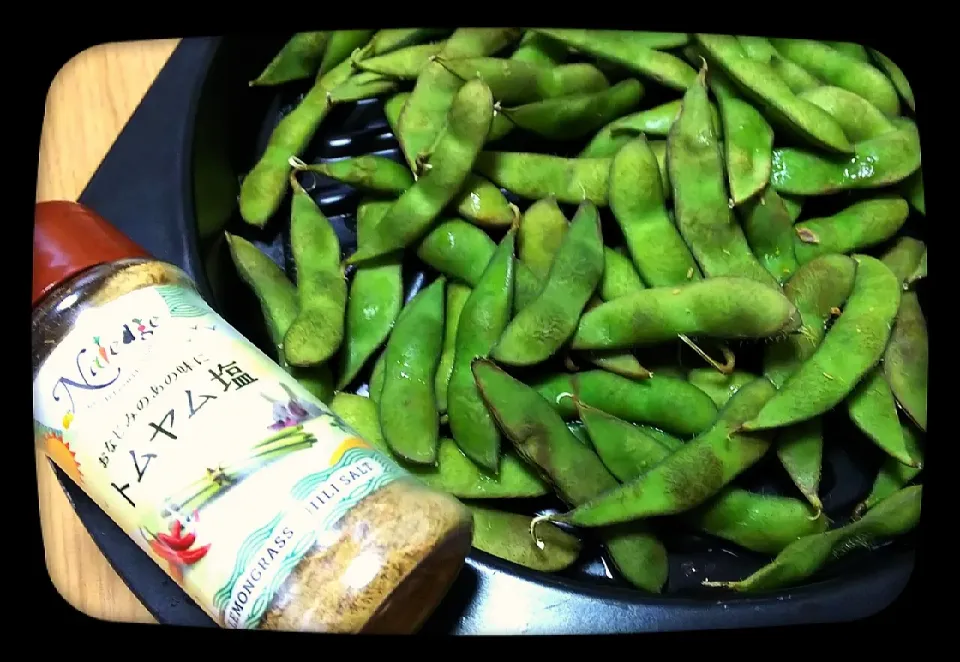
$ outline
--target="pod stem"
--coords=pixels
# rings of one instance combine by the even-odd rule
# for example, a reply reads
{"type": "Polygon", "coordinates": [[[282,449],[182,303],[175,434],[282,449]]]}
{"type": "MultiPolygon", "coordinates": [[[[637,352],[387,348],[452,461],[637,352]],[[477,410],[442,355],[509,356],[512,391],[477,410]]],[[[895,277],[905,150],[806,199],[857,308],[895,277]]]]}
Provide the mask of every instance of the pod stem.
{"type": "Polygon", "coordinates": [[[534,542],[538,549],[542,550],[546,547],[541,539],[537,536],[536,529],[537,525],[543,522],[553,522],[556,516],[547,514],[549,515],[541,515],[534,517],[531,521],[529,529],[531,537],[533,538],[534,542]]]}
{"type": "Polygon", "coordinates": [[[679,339],[687,345],[706,362],[724,375],[729,375],[734,372],[736,361],[734,353],[724,344],[719,345],[721,351],[724,357],[723,365],[711,357],[687,336],[684,334],[678,334],[679,339]]]}

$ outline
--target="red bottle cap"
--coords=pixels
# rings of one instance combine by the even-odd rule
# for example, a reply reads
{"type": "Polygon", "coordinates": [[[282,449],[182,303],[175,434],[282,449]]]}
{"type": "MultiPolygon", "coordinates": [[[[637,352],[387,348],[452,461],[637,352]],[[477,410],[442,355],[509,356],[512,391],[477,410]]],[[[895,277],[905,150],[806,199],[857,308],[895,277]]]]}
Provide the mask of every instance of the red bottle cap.
{"type": "Polygon", "coordinates": [[[36,203],[33,257],[33,287],[32,300],[34,307],[55,287],[88,268],[122,259],[151,257],[147,252],[90,209],[78,203],[66,201],[49,201],[36,203]]]}

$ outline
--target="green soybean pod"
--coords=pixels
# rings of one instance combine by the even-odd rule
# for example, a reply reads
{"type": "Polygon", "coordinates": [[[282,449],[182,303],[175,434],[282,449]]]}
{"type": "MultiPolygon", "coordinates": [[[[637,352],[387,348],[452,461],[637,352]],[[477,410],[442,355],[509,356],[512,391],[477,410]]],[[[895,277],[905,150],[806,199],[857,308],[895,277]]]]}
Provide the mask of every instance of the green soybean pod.
{"type": "Polygon", "coordinates": [[[283,337],[299,310],[299,304],[296,288],[283,271],[254,245],[241,237],[225,233],[225,237],[234,264],[241,279],[257,297],[267,330],[275,350],[278,363],[298,380],[300,384],[323,402],[328,402],[333,393],[333,379],[328,364],[307,368],[297,368],[288,364],[283,351],[283,337]]]}
{"type": "Polygon", "coordinates": [[[854,286],[841,315],[834,323],[812,355],[801,364],[754,419],[743,424],[745,430],[761,430],[787,426],[821,415],[843,401],[863,378],[880,360],[886,347],[901,299],[901,285],[895,274],[877,258],[857,254],[854,258],[857,264],[854,286]]]}
{"type": "Polygon", "coordinates": [[[551,140],[573,140],[587,136],[611,121],[635,109],[643,96],[644,90],[640,82],[629,78],[601,91],[567,95],[503,109],[501,113],[519,128],[551,140]]]}
{"type": "Polygon", "coordinates": [[[498,361],[510,365],[532,365],[548,359],[573,335],[581,313],[598,285],[603,273],[603,244],[597,207],[589,203],[582,203],[578,209],[563,240],[540,292],[536,298],[516,314],[505,327],[501,336],[491,351],[491,356],[498,361]]]}
{"type": "Polygon", "coordinates": [[[725,588],[740,592],[772,590],[795,585],[812,576],[830,561],[846,554],[859,547],[867,547],[876,541],[888,539],[905,534],[914,528],[920,520],[922,487],[918,485],[905,488],[882,500],[862,518],[839,528],[804,537],[792,543],[780,552],[775,559],[743,580],[731,582],[715,582],[705,581],[704,585],[725,588]]]}
{"type": "Polygon", "coordinates": [[[363,48],[359,51],[357,59],[377,57],[394,51],[434,39],[440,39],[449,35],[451,29],[437,28],[400,28],[398,29],[382,29],[377,31],[363,48]]]}
{"type": "Polygon", "coordinates": [[[869,49],[869,53],[876,64],[888,77],[900,95],[907,104],[910,109],[915,112],[915,99],[909,81],[897,65],[889,58],[880,52],[874,49],[869,49]]]}
{"type": "Polygon", "coordinates": [[[332,32],[324,54],[320,69],[321,76],[345,61],[349,61],[350,55],[357,49],[364,47],[370,40],[376,30],[337,30],[332,32]]]}
{"type": "Polygon", "coordinates": [[[766,188],[759,197],[746,203],[740,211],[740,220],[749,245],[760,262],[775,279],[781,284],[790,278],[799,266],[795,250],[795,236],[793,220],[782,198],[771,188],[766,188]]]}
{"type": "Polygon", "coordinates": [[[900,110],[898,93],[888,78],[879,70],[867,62],[860,61],[821,42],[806,39],[784,38],[773,38],[771,41],[783,57],[801,66],[812,74],[826,83],[849,90],[869,101],[888,116],[893,117],[897,116],[900,110]]]}
{"type": "Polygon", "coordinates": [[[834,153],[850,153],[851,146],[842,129],[825,111],[799,98],[770,66],[748,58],[735,36],[696,34],[695,38],[711,62],[716,64],[733,80],[750,100],[761,106],[765,114],[771,121],[788,127],[799,136],[820,148],[834,153]]]}
{"type": "Polygon", "coordinates": [[[681,59],[669,53],[656,50],[644,44],[645,37],[628,31],[615,31],[572,29],[543,29],[538,32],[591,56],[621,66],[632,72],[655,81],[665,86],[678,90],[685,90],[696,77],[696,72],[681,59]]]}
{"type": "Polygon", "coordinates": [[[493,151],[482,151],[474,165],[475,170],[488,178],[496,184],[522,198],[530,200],[538,200],[552,195],[559,203],[576,204],[587,201],[599,206],[606,206],[610,158],[568,158],[536,153],[493,151]]]}
{"type": "Polygon", "coordinates": [[[569,48],[533,31],[527,30],[521,39],[517,48],[509,58],[512,60],[545,67],[555,66],[563,63],[569,57],[569,48]]]}
{"type": "MultiPolygon", "coordinates": [[[[797,499],[757,494],[733,487],[728,487],[701,506],[682,515],[684,521],[710,534],[760,553],[776,553],[798,537],[824,531],[828,521],[797,499]]],[[[683,442],[672,438],[651,435],[649,430],[620,420],[593,408],[580,405],[580,413],[590,439],[604,463],[622,483],[634,480],[683,446],[683,442]]]]}
{"type": "Polygon", "coordinates": [[[387,157],[376,155],[363,155],[323,163],[307,164],[297,159],[293,159],[293,167],[296,172],[309,172],[324,176],[371,193],[390,195],[399,195],[412,186],[414,182],[412,175],[405,166],[387,157]]]}
{"type": "Polygon", "coordinates": [[[919,446],[912,444],[913,438],[904,436],[897,412],[897,404],[891,389],[884,376],[883,367],[878,365],[869,372],[853,391],[847,400],[847,410],[852,421],[875,445],[890,456],[911,467],[919,467],[921,463],[921,454],[919,446]]]}
{"type": "Polygon", "coordinates": [[[766,378],[759,378],[742,387],[720,412],[711,427],[633,480],[601,494],[563,514],[546,516],[545,520],[585,527],[599,527],[636,521],[650,517],[683,513],[703,504],[719,493],[740,474],[756,463],[770,448],[769,435],[762,433],[745,433],[739,426],[756,415],[777,390],[766,378]]]}
{"type": "Polygon", "coordinates": [[[331,410],[349,425],[366,441],[386,455],[394,457],[410,473],[429,486],[462,499],[476,499],[527,498],[542,496],[549,492],[549,488],[528,465],[511,452],[503,456],[499,475],[495,476],[483,470],[464,456],[454,442],[448,438],[441,438],[438,445],[436,466],[403,464],[403,458],[396,456],[383,439],[376,403],[372,399],[339,391],[330,403],[331,410]]]}
{"type": "Polygon", "coordinates": [[[441,132],[431,155],[431,167],[417,179],[416,183],[402,194],[377,225],[373,241],[360,248],[346,262],[355,264],[407,246],[422,239],[442,211],[463,187],[485,139],[493,114],[493,102],[489,89],[481,81],[471,81],[459,89],[449,110],[449,117],[446,128],[441,132]]]}
{"type": "Polygon", "coordinates": [[[557,527],[545,528],[541,539],[542,547],[534,542],[528,532],[532,518],[528,516],[470,504],[468,507],[472,514],[474,523],[472,543],[473,547],[497,557],[527,568],[544,572],[556,572],[564,569],[576,562],[581,546],[579,539],[557,527]]]}
{"type": "Polygon", "coordinates": [[[853,253],[875,246],[895,236],[909,216],[909,205],[902,197],[885,194],[853,204],[832,216],[825,218],[809,219],[796,224],[794,228],[796,234],[795,247],[796,259],[803,264],[818,256],[830,253],[853,253]]]}
{"type": "MultiPolygon", "coordinates": [[[[453,100],[463,81],[438,62],[431,62],[421,71],[414,88],[403,107],[398,123],[397,135],[407,162],[413,172],[419,174],[421,170],[421,160],[427,155],[443,129],[453,100]]],[[[501,28],[458,28],[446,41],[440,56],[447,58],[486,56],[501,50],[521,36],[520,30],[501,28]]]]}
{"type": "Polygon", "coordinates": [[[725,339],[774,337],[797,330],[801,322],[796,308],[781,291],[750,279],[733,277],[716,277],[674,287],[649,288],[602,304],[584,313],[580,319],[570,346],[578,350],[622,350],[668,342],[682,335],[725,339]]]}
{"type": "Polygon", "coordinates": [[[712,399],[718,408],[722,408],[739,389],[757,377],[757,375],[741,370],[735,370],[729,374],[723,374],[712,368],[696,368],[689,371],[687,378],[690,383],[698,387],[712,399]]]}
{"type": "Polygon", "coordinates": [[[461,326],[456,336],[453,368],[447,392],[449,425],[454,439],[466,456],[481,466],[495,473],[500,469],[500,433],[477,388],[471,367],[473,361],[488,355],[502,334],[510,319],[513,304],[515,231],[510,230],[499,245],[479,281],[464,305],[461,326]]]}
{"type": "MultiPolygon", "coordinates": [[[[616,486],[617,482],[593,450],[574,436],[557,413],[534,391],[500,369],[488,359],[475,360],[472,368],[480,393],[504,435],[527,462],[537,467],[542,476],[549,481],[560,498],[570,504],[582,503],[616,486]]],[[[634,585],[651,592],[659,592],[665,583],[668,571],[666,552],[661,542],[642,526],[609,528],[599,533],[616,568],[634,585]]]]}
{"type": "Polygon", "coordinates": [[[796,222],[802,212],[803,204],[802,199],[791,197],[787,195],[778,195],[786,208],[792,223],[796,222]]]}
{"type": "Polygon", "coordinates": [[[438,413],[442,414],[447,412],[447,388],[454,368],[455,346],[462,310],[471,293],[470,286],[455,282],[450,282],[447,288],[445,310],[445,320],[443,344],[435,381],[435,385],[438,413]]]}
{"type": "Polygon", "coordinates": [[[921,241],[915,238],[907,236],[901,236],[894,243],[881,257],[881,261],[892,270],[902,283],[906,283],[917,270],[926,251],[926,245],[921,241]]]}
{"type": "Polygon", "coordinates": [[[917,171],[903,182],[903,187],[904,193],[913,208],[925,216],[925,199],[922,172],[922,168],[918,168],[917,171]]]}
{"type": "Polygon", "coordinates": [[[710,111],[705,78],[706,70],[702,69],[700,74],[684,95],[682,111],[672,127],[667,142],[667,160],[670,182],[673,189],[674,210],[678,229],[704,274],[709,278],[720,276],[739,276],[753,279],[776,288],[778,284],[761,265],[750,249],[742,229],[730,209],[725,182],[723,158],[711,126],[710,111]]]}
{"type": "Polygon", "coordinates": [[[883,370],[887,381],[897,401],[910,418],[921,430],[926,431],[927,417],[928,377],[928,337],[925,319],[916,292],[904,292],[902,296],[889,342],[884,352],[883,370]]]}
{"type": "Polygon", "coordinates": [[[625,253],[624,249],[604,247],[604,268],[599,289],[600,298],[606,302],[642,290],[646,288],[629,257],[625,253]]]}
{"type": "Polygon", "coordinates": [[[701,390],[683,379],[656,372],[652,378],[640,381],[630,379],[602,370],[591,370],[572,374],[561,373],[545,376],[530,384],[565,420],[577,417],[576,401],[587,404],[626,421],[654,426],[669,433],[689,437],[700,433],[712,424],[717,414],[717,408],[710,397],[701,390]]]}
{"type": "Polygon", "coordinates": [[[567,231],[569,222],[553,197],[546,197],[531,204],[523,214],[518,228],[517,239],[518,258],[541,280],[545,278],[567,231]]]}
{"type": "Polygon", "coordinates": [[[291,168],[290,159],[300,154],[307,146],[332,106],[329,97],[330,91],[351,76],[352,68],[349,62],[345,62],[319,77],[297,106],[280,121],[271,133],[266,148],[255,165],[242,180],[239,198],[239,210],[244,221],[257,227],[263,227],[278,209],[287,190],[291,168]]]}
{"type": "Polygon", "coordinates": [[[662,192],[662,182],[656,156],[642,134],[623,147],[611,161],[609,179],[609,204],[614,217],[622,231],[632,260],[644,282],[652,287],[666,286],[701,279],[701,273],[691,253],[670,217],[662,192]]]}
{"type": "MultiPolygon", "coordinates": [[[[336,386],[339,391],[349,385],[374,353],[386,340],[402,307],[403,302],[402,255],[392,254],[358,267],[350,284],[346,307],[344,336],[339,355],[340,363],[340,376],[336,386]]],[[[358,242],[363,243],[368,223],[375,223],[378,219],[370,216],[386,212],[385,206],[375,210],[368,206],[358,207],[358,242]]]]}
{"type": "Polygon", "coordinates": [[[625,145],[639,134],[650,136],[667,136],[672,125],[681,108],[681,101],[677,100],[624,116],[609,123],[598,131],[578,156],[582,158],[598,157],[602,158],[614,156],[625,145]]]}
{"type": "MultiPolygon", "coordinates": [[[[858,505],[854,512],[855,517],[861,516],[864,511],[868,510],[889,496],[911,483],[920,473],[922,469],[918,467],[911,467],[900,462],[889,456],[880,468],[869,493],[865,500],[858,505]]],[[[911,439],[908,443],[919,448],[920,442],[916,430],[910,424],[901,423],[904,437],[911,439]]]]}
{"type": "Polygon", "coordinates": [[[370,399],[379,404],[380,395],[383,387],[386,352],[384,351],[378,357],[374,363],[369,382],[368,389],[370,399]]]}
{"type": "Polygon", "coordinates": [[[776,441],[777,446],[776,450],[779,461],[799,491],[818,512],[823,508],[819,495],[819,490],[822,471],[823,437],[823,422],[820,416],[796,424],[779,431],[776,441]]]}
{"type": "Polygon", "coordinates": [[[392,92],[397,88],[398,84],[396,80],[377,73],[367,72],[357,72],[329,91],[328,100],[333,104],[340,104],[378,97],[392,92]]]}
{"type": "Polygon", "coordinates": [[[773,130],[758,110],[751,104],[741,99],[733,90],[733,85],[714,72],[710,76],[712,86],[717,96],[722,124],[725,163],[730,195],[735,205],[741,205],[760,193],[768,184],[772,168],[773,130]]]}
{"type": "Polygon", "coordinates": [[[896,130],[896,126],[875,106],[861,96],[839,87],[824,85],[798,95],[803,99],[825,110],[840,124],[849,140],[853,143],[871,139],[888,132],[896,130]]]}
{"type": "Polygon", "coordinates": [[[609,82],[602,72],[592,64],[584,63],[565,64],[556,66],[543,66],[526,63],[511,58],[483,57],[450,59],[441,57],[437,61],[463,81],[479,79],[487,83],[496,99],[502,104],[524,104],[557,97],[601,91],[609,87],[609,82]]]}
{"type": "Polygon", "coordinates": [[[778,54],[770,40],[764,37],[737,35],[737,39],[746,55],[752,59],[767,64],[778,54]]]}
{"type": "Polygon", "coordinates": [[[771,68],[775,73],[789,88],[793,92],[798,95],[821,86],[823,84],[805,69],[777,53],[770,61],[771,68]]]}
{"type": "Polygon", "coordinates": [[[445,277],[439,277],[427,287],[419,292],[401,311],[386,346],[382,385],[378,399],[379,415],[383,435],[386,442],[397,455],[414,464],[435,464],[439,430],[439,416],[436,403],[435,380],[443,343],[445,277]]]}
{"type": "Polygon", "coordinates": [[[536,298],[543,286],[542,281],[522,261],[517,260],[515,264],[515,279],[513,312],[515,314],[536,298]]]}
{"type": "Polygon", "coordinates": [[[475,286],[494,253],[496,245],[486,232],[460,219],[454,218],[443,220],[421,240],[417,248],[417,256],[425,263],[448,277],[460,280],[471,286],[475,286]]]}
{"type": "Polygon", "coordinates": [[[823,43],[847,56],[858,60],[862,62],[870,62],[870,56],[866,48],[859,44],[851,42],[835,41],[826,40],[823,43]]]}
{"type": "Polygon", "coordinates": [[[354,57],[355,64],[360,70],[400,80],[415,80],[424,66],[430,62],[443,49],[444,41],[425,44],[415,44],[379,56],[359,58],[354,57]]]}
{"type": "Polygon", "coordinates": [[[309,193],[303,189],[292,174],[293,201],[291,208],[290,242],[297,273],[297,287],[300,309],[284,336],[284,355],[291,364],[300,367],[319,365],[328,360],[340,347],[343,337],[347,292],[347,287],[340,261],[340,244],[334,229],[316,205],[309,193]]]}
{"type": "Polygon", "coordinates": [[[331,34],[327,31],[315,31],[311,32],[299,32],[289,39],[256,79],[250,81],[249,86],[272,86],[315,76],[318,70],[328,43],[331,34]]]}
{"type": "Polygon", "coordinates": [[[900,182],[919,170],[921,162],[919,137],[915,124],[904,118],[899,118],[893,122],[898,129],[855,144],[853,156],[835,157],[802,149],[787,147],[774,149],[771,185],[782,194],[806,196],[828,195],[842,191],[879,188],[900,182]]]}

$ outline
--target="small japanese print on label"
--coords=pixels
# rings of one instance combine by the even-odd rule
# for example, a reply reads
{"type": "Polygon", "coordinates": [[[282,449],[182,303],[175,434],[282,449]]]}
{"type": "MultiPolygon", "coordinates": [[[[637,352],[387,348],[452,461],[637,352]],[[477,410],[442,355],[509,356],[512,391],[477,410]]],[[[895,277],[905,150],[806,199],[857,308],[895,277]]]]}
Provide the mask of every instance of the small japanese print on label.
{"type": "Polygon", "coordinates": [[[37,442],[56,463],[223,627],[255,627],[289,574],[311,547],[331,542],[324,538],[351,507],[389,482],[408,475],[390,459],[373,450],[294,379],[223,320],[192,289],[166,285],[139,289],[100,307],[84,310],[73,329],[42,365],[34,382],[34,417],[37,442]]]}

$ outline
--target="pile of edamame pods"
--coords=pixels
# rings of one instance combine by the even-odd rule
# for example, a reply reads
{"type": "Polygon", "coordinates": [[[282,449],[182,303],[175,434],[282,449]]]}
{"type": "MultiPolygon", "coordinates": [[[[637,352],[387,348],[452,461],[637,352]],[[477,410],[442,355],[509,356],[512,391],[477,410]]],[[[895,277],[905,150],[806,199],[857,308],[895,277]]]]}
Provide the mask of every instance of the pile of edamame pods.
{"type": "Polygon", "coordinates": [[[919,520],[927,389],[927,332],[917,292],[926,274],[926,246],[909,228],[922,226],[925,210],[913,92],[899,68],[883,54],[853,43],[724,35],[578,29],[432,28],[313,32],[294,35],[251,85],[271,87],[308,79],[313,85],[278,125],[241,186],[240,211],[245,223],[263,228],[290,196],[289,231],[296,283],[239,232],[226,235],[234,265],[258,300],[281,363],[369,441],[421,479],[462,499],[475,512],[475,548],[533,569],[558,572],[576,562],[584,538],[595,535],[621,577],[643,591],[662,592],[668,577],[668,553],[657,532],[664,519],[769,557],[767,565],[740,580],[704,584],[739,591],[773,590],[810,581],[837,556],[905,535],[919,520]],[[402,149],[402,161],[371,154],[311,164],[302,160],[306,147],[334,106],[373,97],[384,99],[384,114],[402,149]],[[885,458],[872,488],[851,513],[826,514],[820,485],[825,433],[842,420],[885,458]],[[344,255],[337,235],[308,191],[307,174],[334,179],[363,193],[357,209],[357,251],[344,255]],[[746,489],[740,478],[765,457],[789,479],[790,494],[768,494],[746,489]],[[564,507],[535,518],[498,507],[498,499],[533,499],[552,493],[564,507]],[[404,265],[412,262],[436,275],[405,301],[404,265]],[[540,148],[516,151],[524,139],[540,148]]]}

